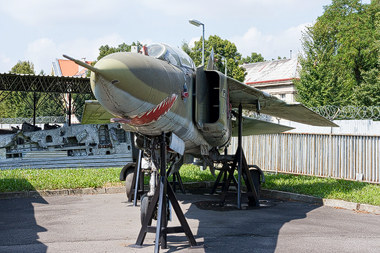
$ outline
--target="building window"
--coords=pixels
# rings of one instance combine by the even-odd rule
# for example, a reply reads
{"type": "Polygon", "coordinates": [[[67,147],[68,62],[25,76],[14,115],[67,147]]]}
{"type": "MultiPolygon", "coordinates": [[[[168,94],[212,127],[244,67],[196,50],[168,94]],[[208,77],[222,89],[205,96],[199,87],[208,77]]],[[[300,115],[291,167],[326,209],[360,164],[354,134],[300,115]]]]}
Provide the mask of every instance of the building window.
{"type": "Polygon", "coordinates": [[[104,145],[110,144],[110,140],[108,130],[108,126],[106,125],[102,125],[101,127],[100,125],[99,132],[99,144],[104,145]]]}
{"type": "Polygon", "coordinates": [[[286,94],[280,94],[280,98],[283,100],[285,100],[286,96],[286,94]]]}
{"type": "Polygon", "coordinates": [[[124,143],[127,142],[126,133],[127,132],[123,129],[116,129],[116,132],[117,138],[120,143],[124,143]]]}
{"type": "Polygon", "coordinates": [[[48,135],[46,137],[46,143],[50,143],[53,142],[52,136],[48,135]]]}
{"type": "Polygon", "coordinates": [[[20,137],[18,137],[16,142],[19,146],[20,145],[24,144],[24,139],[20,137]]]}

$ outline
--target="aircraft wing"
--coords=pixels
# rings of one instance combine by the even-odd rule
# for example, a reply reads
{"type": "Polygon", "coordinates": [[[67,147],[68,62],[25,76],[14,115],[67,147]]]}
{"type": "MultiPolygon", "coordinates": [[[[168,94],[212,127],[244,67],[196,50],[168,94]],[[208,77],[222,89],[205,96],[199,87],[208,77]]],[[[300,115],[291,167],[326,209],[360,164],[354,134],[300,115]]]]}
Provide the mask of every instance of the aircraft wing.
{"type": "Polygon", "coordinates": [[[81,124],[106,124],[110,123],[110,119],[115,117],[111,114],[103,107],[100,104],[97,100],[87,100],[84,107],[81,124]]]}
{"type": "MultiPolygon", "coordinates": [[[[278,124],[260,120],[243,116],[242,132],[242,136],[258,135],[263,134],[275,134],[284,132],[290,130],[295,129],[292,127],[290,127],[278,124]]],[[[233,120],[232,123],[232,130],[233,128],[232,135],[233,137],[238,136],[238,125],[237,121],[233,120]]]]}
{"type": "Polygon", "coordinates": [[[228,82],[230,102],[234,108],[238,108],[239,104],[241,103],[243,109],[255,111],[259,108],[259,111],[264,114],[297,122],[310,125],[318,126],[339,127],[336,124],[316,113],[300,103],[288,103],[273,96],[257,89],[240,82],[232,78],[228,77],[227,82],[228,82]]]}

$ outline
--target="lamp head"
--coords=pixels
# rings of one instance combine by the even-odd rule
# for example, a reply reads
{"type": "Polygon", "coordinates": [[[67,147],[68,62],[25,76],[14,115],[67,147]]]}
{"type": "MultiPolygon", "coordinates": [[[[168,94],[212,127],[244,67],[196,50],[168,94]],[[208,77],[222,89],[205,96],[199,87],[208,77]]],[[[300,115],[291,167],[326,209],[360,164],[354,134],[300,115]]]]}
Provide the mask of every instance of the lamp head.
{"type": "Polygon", "coordinates": [[[202,25],[204,24],[199,21],[194,19],[190,19],[189,22],[191,24],[198,27],[201,25],[202,25]]]}

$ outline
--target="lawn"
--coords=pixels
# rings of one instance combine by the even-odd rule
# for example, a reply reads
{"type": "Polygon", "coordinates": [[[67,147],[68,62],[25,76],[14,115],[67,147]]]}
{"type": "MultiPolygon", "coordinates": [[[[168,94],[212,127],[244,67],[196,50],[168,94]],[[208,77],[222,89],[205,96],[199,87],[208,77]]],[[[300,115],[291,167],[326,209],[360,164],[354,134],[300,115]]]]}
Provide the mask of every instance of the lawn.
{"type": "MultiPolygon", "coordinates": [[[[24,169],[0,170],[0,192],[64,189],[68,189],[111,186],[120,186],[124,183],[119,181],[119,175],[121,168],[103,168],[99,169],[24,169]]],[[[380,186],[375,184],[368,183],[327,178],[323,178],[308,176],[301,176],[285,174],[273,174],[265,173],[266,181],[262,188],[291,192],[309,195],[323,198],[338,199],[366,204],[380,205],[380,186]]],[[[215,179],[208,170],[201,171],[198,166],[190,165],[185,165],[180,171],[183,182],[214,181],[215,179]]],[[[148,183],[148,178],[146,177],[144,182],[148,183]]]]}

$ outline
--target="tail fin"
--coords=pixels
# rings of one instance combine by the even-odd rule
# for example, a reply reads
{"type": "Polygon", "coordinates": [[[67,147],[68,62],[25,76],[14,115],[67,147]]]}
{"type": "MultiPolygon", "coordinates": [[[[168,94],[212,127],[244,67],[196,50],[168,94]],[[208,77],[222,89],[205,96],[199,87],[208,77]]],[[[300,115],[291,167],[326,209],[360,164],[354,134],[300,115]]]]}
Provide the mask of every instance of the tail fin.
{"type": "Polygon", "coordinates": [[[69,56],[63,54],[63,58],[64,57],[74,62],[79,65],[92,71],[92,72],[99,73],[99,70],[96,68],[79,60],[73,58],[69,56]]]}

